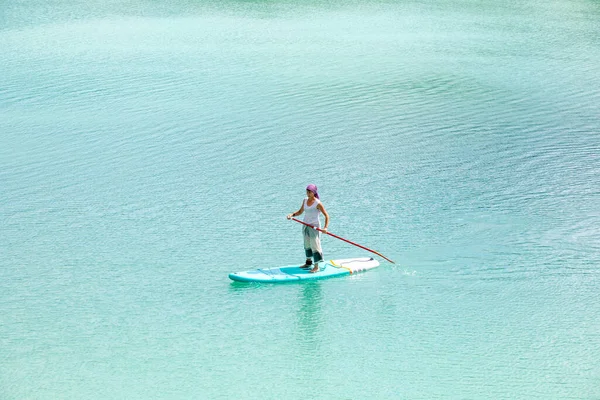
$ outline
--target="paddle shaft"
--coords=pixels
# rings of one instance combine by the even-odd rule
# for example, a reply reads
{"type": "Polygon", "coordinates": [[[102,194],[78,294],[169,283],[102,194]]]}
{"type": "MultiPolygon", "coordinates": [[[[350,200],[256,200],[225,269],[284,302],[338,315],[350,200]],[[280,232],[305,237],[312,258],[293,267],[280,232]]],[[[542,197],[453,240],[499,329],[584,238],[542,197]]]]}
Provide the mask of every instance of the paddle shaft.
{"type": "Polygon", "coordinates": [[[338,239],[375,254],[383,258],[393,264],[395,264],[395,262],[376,251],[346,239],[329,232],[321,229],[297,219],[293,217],[291,219],[299,223],[317,230],[320,232],[324,233],[338,239]]]}

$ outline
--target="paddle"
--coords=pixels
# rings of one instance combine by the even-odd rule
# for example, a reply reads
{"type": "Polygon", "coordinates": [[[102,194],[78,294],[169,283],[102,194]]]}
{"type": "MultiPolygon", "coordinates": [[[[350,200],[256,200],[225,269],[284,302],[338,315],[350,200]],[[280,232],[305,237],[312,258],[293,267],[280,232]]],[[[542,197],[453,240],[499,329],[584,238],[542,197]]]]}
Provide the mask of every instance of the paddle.
{"type": "Polygon", "coordinates": [[[327,231],[321,229],[292,217],[291,219],[299,223],[317,230],[321,232],[348,243],[360,248],[366,250],[379,256],[392,263],[393,264],[395,264],[395,262],[378,252],[361,245],[331,233],[327,231]]]}

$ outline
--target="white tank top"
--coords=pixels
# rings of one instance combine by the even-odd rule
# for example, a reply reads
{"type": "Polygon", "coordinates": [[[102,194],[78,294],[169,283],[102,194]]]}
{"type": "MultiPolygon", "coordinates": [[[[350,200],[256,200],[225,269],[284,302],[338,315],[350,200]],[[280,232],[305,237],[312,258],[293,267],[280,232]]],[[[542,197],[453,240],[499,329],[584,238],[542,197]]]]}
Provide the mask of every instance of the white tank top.
{"type": "Polygon", "coordinates": [[[320,228],[320,219],[319,221],[320,210],[316,207],[320,204],[320,200],[315,198],[315,200],[312,205],[313,206],[308,206],[308,197],[304,201],[304,222],[306,223],[320,228]]]}

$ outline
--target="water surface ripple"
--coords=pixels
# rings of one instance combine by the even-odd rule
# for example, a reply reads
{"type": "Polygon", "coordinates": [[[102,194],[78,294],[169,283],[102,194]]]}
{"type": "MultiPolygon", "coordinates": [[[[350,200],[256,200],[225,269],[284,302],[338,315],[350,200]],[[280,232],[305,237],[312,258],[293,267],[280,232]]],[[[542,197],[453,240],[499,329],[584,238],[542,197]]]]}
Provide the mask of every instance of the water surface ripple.
{"type": "MultiPolygon", "coordinates": [[[[600,122],[600,9],[594,1],[549,2],[377,1],[223,1],[189,2],[20,2],[5,5],[0,13],[0,225],[0,399],[96,398],[381,399],[399,398],[600,399],[600,303],[597,294],[600,283],[600,122]],[[299,207],[307,183],[316,183],[332,219],[330,231],[376,249],[397,261],[362,275],[304,285],[269,286],[230,283],[227,273],[260,266],[288,265],[302,260],[300,227],[283,217],[299,207]]],[[[336,258],[368,255],[363,251],[326,236],[325,257],[336,258]]]]}

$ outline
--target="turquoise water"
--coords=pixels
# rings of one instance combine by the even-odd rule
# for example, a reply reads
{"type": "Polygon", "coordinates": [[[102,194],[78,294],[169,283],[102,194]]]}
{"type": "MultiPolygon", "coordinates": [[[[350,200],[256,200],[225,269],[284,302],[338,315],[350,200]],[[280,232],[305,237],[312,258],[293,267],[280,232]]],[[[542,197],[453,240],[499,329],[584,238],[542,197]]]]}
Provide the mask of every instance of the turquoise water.
{"type": "MultiPolygon", "coordinates": [[[[175,2],[55,1],[10,2],[0,6],[0,399],[393,399],[600,399],[600,24],[600,4],[596,1],[415,1],[285,2],[275,1],[175,2]],[[307,183],[316,183],[332,220],[329,231],[375,249],[397,262],[357,276],[296,285],[275,286],[232,283],[227,273],[256,267],[293,264],[303,260],[300,226],[284,218],[300,206],[307,183]]],[[[327,258],[362,257],[369,253],[329,237],[323,243],[327,258]]]]}

